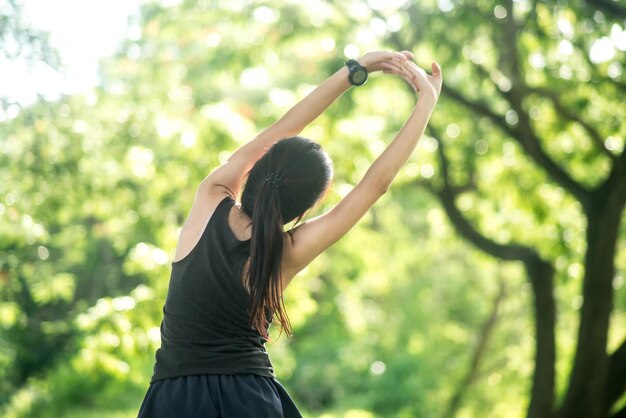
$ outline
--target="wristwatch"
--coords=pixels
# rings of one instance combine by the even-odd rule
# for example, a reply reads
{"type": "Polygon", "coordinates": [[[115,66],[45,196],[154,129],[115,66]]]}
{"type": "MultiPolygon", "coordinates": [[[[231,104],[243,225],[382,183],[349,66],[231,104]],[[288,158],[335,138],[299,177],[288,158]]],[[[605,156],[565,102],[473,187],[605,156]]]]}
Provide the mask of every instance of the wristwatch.
{"type": "Polygon", "coordinates": [[[363,66],[357,61],[352,58],[345,63],[349,70],[349,76],[348,78],[351,84],[355,86],[361,86],[367,81],[368,75],[367,69],[363,66]]]}

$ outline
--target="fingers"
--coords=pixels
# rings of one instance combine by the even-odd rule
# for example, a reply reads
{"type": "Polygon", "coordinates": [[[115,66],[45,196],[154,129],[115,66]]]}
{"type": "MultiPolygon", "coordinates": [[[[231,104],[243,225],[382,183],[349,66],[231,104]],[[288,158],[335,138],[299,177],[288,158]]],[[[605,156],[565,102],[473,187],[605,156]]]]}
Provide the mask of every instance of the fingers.
{"type": "Polygon", "coordinates": [[[441,90],[442,84],[443,83],[441,66],[436,62],[432,62],[431,64],[432,74],[429,78],[431,82],[431,83],[435,88],[438,94],[441,90]]]}
{"type": "Polygon", "coordinates": [[[386,52],[382,55],[377,68],[380,69],[386,74],[391,74],[398,75],[405,79],[415,92],[420,91],[424,88],[428,90],[433,89],[437,96],[441,90],[442,78],[442,73],[441,66],[436,62],[432,62],[431,67],[432,75],[430,75],[413,61],[414,57],[414,53],[404,50],[399,52],[386,52]]]}
{"type": "Polygon", "coordinates": [[[390,52],[391,56],[389,58],[398,63],[403,63],[408,59],[409,59],[406,55],[400,52],[390,52]]]}
{"type": "Polygon", "coordinates": [[[428,77],[428,76],[424,70],[411,61],[408,61],[405,66],[405,67],[412,75],[416,80],[419,78],[424,78],[428,77]]]}
{"type": "Polygon", "coordinates": [[[433,76],[441,77],[442,76],[441,69],[440,65],[438,63],[434,62],[432,62],[431,67],[433,76]]]}
{"type": "Polygon", "coordinates": [[[392,61],[381,62],[381,66],[386,73],[403,74],[410,76],[410,74],[405,67],[404,63],[396,63],[392,61]]]}
{"type": "Polygon", "coordinates": [[[414,59],[414,54],[411,52],[406,50],[402,50],[404,51],[399,52],[407,58],[407,59],[412,60],[414,59]]]}
{"type": "Polygon", "coordinates": [[[408,51],[394,52],[396,51],[378,51],[365,54],[362,58],[362,64],[366,66],[371,71],[378,71],[382,68],[380,63],[387,62],[392,62],[399,65],[413,58],[413,54],[408,51]]]}
{"type": "Polygon", "coordinates": [[[419,89],[413,78],[408,75],[404,74],[399,74],[409,85],[416,93],[419,89]]]}
{"type": "Polygon", "coordinates": [[[393,62],[384,62],[380,64],[383,69],[383,73],[388,74],[393,74],[398,75],[405,79],[414,91],[418,90],[417,84],[415,82],[414,78],[410,72],[405,67],[404,63],[399,65],[393,62]]]}
{"type": "Polygon", "coordinates": [[[414,77],[414,81],[417,87],[417,91],[421,93],[427,92],[431,92],[436,95],[439,95],[431,80],[433,77],[428,75],[424,70],[411,61],[408,61],[405,65],[408,70],[412,75],[414,77]]]}
{"type": "Polygon", "coordinates": [[[440,65],[436,62],[432,62],[431,65],[432,75],[428,75],[425,70],[420,67],[416,64],[411,61],[407,63],[408,66],[414,74],[416,72],[428,78],[438,76],[436,77],[441,77],[442,74],[440,65]]]}

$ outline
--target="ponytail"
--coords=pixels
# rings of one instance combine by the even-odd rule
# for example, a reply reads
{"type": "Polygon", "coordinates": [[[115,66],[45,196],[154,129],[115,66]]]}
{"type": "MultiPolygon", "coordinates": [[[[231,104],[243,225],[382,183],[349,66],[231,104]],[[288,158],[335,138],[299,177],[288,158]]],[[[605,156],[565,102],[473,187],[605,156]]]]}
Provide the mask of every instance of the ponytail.
{"type": "Polygon", "coordinates": [[[326,189],[332,177],[332,163],[320,146],[311,140],[297,136],[278,141],[256,162],[249,172],[241,198],[243,212],[252,219],[249,268],[243,281],[249,293],[248,312],[250,316],[250,326],[267,338],[269,322],[275,317],[287,335],[291,335],[291,325],[285,309],[282,293],[281,266],[285,238],[284,225],[294,220],[299,221],[304,213],[312,207],[326,189]]]}
{"type": "Polygon", "coordinates": [[[282,328],[289,336],[291,332],[291,326],[285,309],[282,295],[281,274],[281,262],[283,254],[284,237],[283,232],[283,219],[281,212],[279,191],[280,185],[280,180],[276,174],[271,173],[265,179],[255,196],[253,209],[249,268],[247,274],[247,285],[250,295],[248,308],[251,320],[251,326],[267,339],[269,323],[273,315],[276,315],[282,328]]]}

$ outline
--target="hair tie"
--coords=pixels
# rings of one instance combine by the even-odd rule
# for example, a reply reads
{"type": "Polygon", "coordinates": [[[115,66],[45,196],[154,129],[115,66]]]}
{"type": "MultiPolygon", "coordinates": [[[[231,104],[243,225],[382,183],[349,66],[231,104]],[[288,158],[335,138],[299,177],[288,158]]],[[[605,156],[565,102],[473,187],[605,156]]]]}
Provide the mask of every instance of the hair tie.
{"type": "Polygon", "coordinates": [[[276,173],[272,172],[271,172],[266,175],[265,180],[265,181],[269,182],[272,187],[276,189],[279,189],[282,185],[280,177],[276,173]]]}

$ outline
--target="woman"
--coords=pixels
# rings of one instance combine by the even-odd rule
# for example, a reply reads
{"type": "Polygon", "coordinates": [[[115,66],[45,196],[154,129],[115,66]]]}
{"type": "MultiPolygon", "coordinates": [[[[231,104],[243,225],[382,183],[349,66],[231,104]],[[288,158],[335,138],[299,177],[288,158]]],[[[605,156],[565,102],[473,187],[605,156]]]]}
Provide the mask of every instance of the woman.
{"type": "Polygon", "coordinates": [[[300,417],[298,410],[282,386],[275,380],[272,366],[264,347],[270,322],[274,316],[286,332],[290,333],[290,324],[284,308],[282,294],[294,276],[347,232],[386,191],[397,173],[410,156],[423,132],[439,96],[442,80],[440,67],[433,62],[431,77],[412,62],[413,53],[380,51],[369,53],[357,60],[351,60],[290,110],[279,120],[234,153],[228,161],[212,172],[200,183],[189,215],[181,231],[172,270],[161,329],[161,348],[157,350],[153,376],[138,417],[300,417]],[[395,138],[371,166],[359,184],[330,211],[284,232],[284,224],[301,218],[322,196],[332,181],[332,163],[318,144],[297,135],[352,85],[363,85],[369,73],[378,71],[402,76],[420,95],[415,108],[395,138]],[[241,191],[241,203],[236,203],[241,191]]]}

